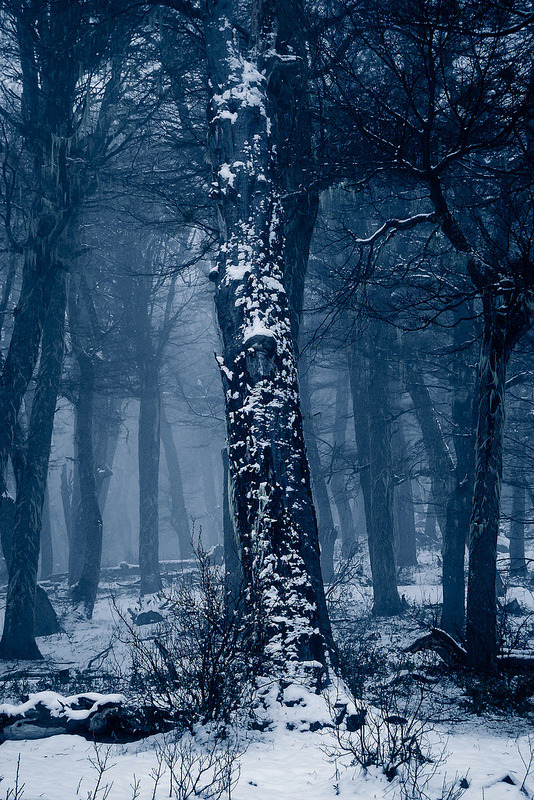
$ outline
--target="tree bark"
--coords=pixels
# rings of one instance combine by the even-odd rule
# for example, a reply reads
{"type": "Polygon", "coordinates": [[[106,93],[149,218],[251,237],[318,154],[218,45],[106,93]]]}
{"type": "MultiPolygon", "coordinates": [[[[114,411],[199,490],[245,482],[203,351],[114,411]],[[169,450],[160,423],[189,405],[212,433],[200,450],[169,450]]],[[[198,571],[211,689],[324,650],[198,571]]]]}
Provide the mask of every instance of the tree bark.
{"type": "Polygon", "coordinates": [[[313,497],[317,513],[318,531],[320,550],[321,569],[323,580],[327,584],[332,581],[335,573],[334,560],[334,548],[337,537],[337,530],[334,524],[328,492],[320,457],[313,420],[310,388],[309,383],[309,360],[300,358],[299,365],[299,380],[300,394],[303,418],[303,428],[310,471],[313,497]]]}
{"type": "Polygon", "coordinates": [[[169,481],[171,501],[171,523],[178,536],[180,559],[190,559],[194,557],[194,552],[192,539],[185,502],[178,454],[171,426],[165,412],[164,404],[161,403],[161,439],[164,449],[166,459],[169,481]]]}
{"type": "Polygon", "coordinates": [[[101,515],[98,503],[95,472],[93,432],[93,410],[95,387],[95,358],[79,349],[76,355],[79,367],[80,384],[77,408],[76,449],[80,492],[80,501],[76,513],[74,538],[78,547],[83,546],[83,563],[79,580],[72,586],[71,596],[74,603],[83,603],[88,619],[92,617],[100,577],[103,528],[101,515]]]}
{"type": "Polygon", "coordinates": [[[515,343],[532,319],[532,298],[503,296],[489,292],[483,296],[484,312],[484,330],[477,375],[476,400],[477,420],[473,501],[469,534],[469,565],[466,638],[468,665],[479,672],[492,673],[497,669],[496,585],[496,550],[500,516],[500,500],[502,477],[502,460],[505,408],[505,390],[506,368],[515,343]]]}
{"type": "Polygon", "coordinates": [[[232,481],[235,528],[240,544],[249,610],[263,620],[261,650],[281,674],[313,672],[313,682],[319,680],[313,663],[326,665],[328,651],[335,657],[320,571],[316,521],[311,496],[309,472],[306,460],[287,297],[284,287],[284,242],[279,193],[273,161],[267,74],[279,67],[271,42],[262,27],[245,55],[232,28],[233,10],[231,0],[207,0],[205,29],[209,77],[212,90],[210,105],[210,152],[214,171],[221,243],[215,299],[224,352],[220,362],[226,396],[229,465],[232,481]]]}
{"type": "Polygon", "coordinates": [[[449,498],[453,488],[453,480],[454,464],[444,438],[443,433],[433,406],[432,399],[421,369],[410,354],[412,350],[409,346],[409,340],[405,336],[403,345],[406,383],[406,387],[411,397],[415,412],[422,434],[424,444],[429,463],[432,488],[431,493],[431,501],[442,536],[445,530],[446,511],[449,498]]]}
{"type": "Polygon", "coordinates": [[[231,486],[227,451],[225,447],[221,452],[223,467],[223,526],[225,573],[225,587],[227,602],[227,610],[230,615],[241,610],[244,588],[244,580],[238,541],[235,528],[233,516],[232,490],[231,486]]]}
{"type": "Polygon", "coordinates": [[[47,485],[44,496],[43,504],[41,533],[40,554],[40,574],[41,580],[45,580],[54,572],[54,560],[52,536],[50,512],[50,503],[48,485],[47,485]]]}
{"type": "Polygon", "coordinates": [[[60,270],[56,276],[53,295],[43,336],[40,365],[30,419],[26,457],[21,480],[17,492],[13,537],[9,567],[9,579],[3,635],[0,644],[0,659],[31,659],[42,658],[34,636],[35,606],[42,509],[48,471],[54,417],[61,376],[63,359],[66,298],[66,273],[60,270]]]}
{"type": "Polygon", "coordinates": [[[113,464],[120,435],[122,420],[121,407],[122,401],[113,396],[104,396],[97,399],[95,406],[94,421],[93,426],[95,430],[94,439],[95,443],[94,448],[95,471],[96,493],[101,514],[103,515],[106,503],[113,470],[113,464]]]}
{"type": "Polygon", "coordinates": [[[510,576],[524,578],[528,575],[525,557],[525,535],[526,491],[524,486],[517,478],[513,488],[512,503],[512,510],[509,539],[510,543],[510,576]]]}
{"type": "Polygon", "coordinates": [[[349,354],[349,371],[355,434],[358,459],[358,466],[360,486],[362,492],[366,526],[366,533],[368,538],[371,519],[370,449],[369,436],[369,377],[367,360],[362,349],[362,338],[358,343],[355,336],[351,343],[349,354]]]}
{"type": "Polygon", "coordinates": [[[391,413],[389,399],[389,383],[388,378],[389,366],[386,351],[387,338],[383,332],[384,323],[375,320],[371,326],[369,341],[369,443],[370,465],[371,513],[369,529],[369,548],[374,596],[373,613],[377,615],[393,615],[401,613],[402,607],[398,592],[394,550],[393,511],[392,507],[393,493],[393,478],[391,444],[391,413]]]}
{"type": "Polygon", "coordinates": [[[394,426],[392,441],[392,446],[397,467],[396,471],[400,477],[400,481],[394,485],[393,507],[396,553],[396,562],[398,567],[410,567],[417,566],[417,554],[414,506],[411,477],[407,474],[405,465],[406,461],[406,441],[404,432],[402,415],[399,415],[394,426]]]}
{"type": "Polygon", "coordinates": [[[342,552],[343,558],[350,558],[356,550],[357,540],[353,516],[348,497],[345,476],[345,461],[344,452],[346,441],[346,434],[348,418],[348,406],[350,390],[349,379],[346,369],[341,369],[339,373],[336,388],[336,398],[333,440],[332,472],[331,485],[332,493],[339,517],[342,552]]]}
{"type": "Polygon", "coordinates": [[[453,438],[456,455],[456,464],[454,472],[454,487],[449,498],[442,549],[443,569],[443,599],[441,625],[443,629],[452,635],[463,639],[465,617],[465,548],[467,540],[473,493],[475,435],[473,414],[474,370],[469,360],[469,349],[475,337],[472,306],[470,302],[465,302],[454,310],[455,322],[453,333],[453,359],[451,373],[453,438]]]}
{"type": "Polygon", "coordinates": [[[142,595],[159,591],[162,587],[159,566],[159,522],[158,505],[160,442],[160,411],[159,368],[156,360],[148,355],[139,363],[140,393],[138,440],[139,490],[139,564],[141,581],[140,590],[142,595]]]}
{"type": "Polygon", "coordinates": [[[60,3],[51,10],[46,26],[41,27],[42,17],[37,5],[14,7],[14,20],[22,81],[21,113],[26,140],[33,162],[32,186],[33,200],[28,223],[28,235],[25,243],[22,282],[9,348],[0,379],[0,497],[5,494],[4,472],[8,457],[14,445],[18,414],[23,397],[36,366],[43,327],[55,282],[55,276],[61,268],[63,239],[72,211],[72,198],[68,151],[72,136],[72,115],[78,65],[73,70],[77,27],[79,22],[80,2],[60,3]],[[47,53],[46,59],[37,53],[36,41],[47,53]]]}

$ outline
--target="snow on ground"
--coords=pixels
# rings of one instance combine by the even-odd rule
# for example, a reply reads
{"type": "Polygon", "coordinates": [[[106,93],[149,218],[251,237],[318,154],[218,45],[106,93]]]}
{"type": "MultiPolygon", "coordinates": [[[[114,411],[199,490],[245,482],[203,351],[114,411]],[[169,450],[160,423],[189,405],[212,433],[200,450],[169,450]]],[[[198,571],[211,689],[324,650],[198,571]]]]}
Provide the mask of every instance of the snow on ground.
{"type": "MultiPolygon", "coordinates": [[[[336,796],[353,800],[452,800],[522,800],[534,797],[534,736],[528,717],[494,711],[476,717],[461,705],[461,689],[440,682],[430,686],[442,714],[440,722],[432,722],[423,735],[433,760],[421,765],[416,788],[396,778],[389,783],[379,766],[362,770],[344,746],[351,736],[357,750],[359,733],[337,735],[331,727],[316,731],[287,729],[286,722],[306,717],[323,718],[329,714],[319,698],[308,698],[306,711],[300,703],[279,711],[275,728],[262,733],[239,730],[240,753],[233,765],[239,765],[239,777],[231,793],[231,800],[324,800],[336,796]]],[[[158,751],[172,747],[172,732],[130,744],[94,746],[76,735],[62,735],[31,741],[7,741],[0,745],[0,800],[105,800],[131,800],[135,795],[141,800],[162,800],[169,795],[169,770],[165,768],[154,791],[154,776],[158,768],[158,751]],[[98,785],[97,761],[106,760],[106,769],[98,785]],[[17,768],[23,791],[14,796],[17,768]]],[[[60,586],[52,593],[52,601],[61,614],[64,633],[38,640],[47,665],[84,670],[98,653],[104,653],[92,666],[127,668],[128,648],[114,630],[120,614],[129,619],[128,609],[135,606],[135,588],[120,584],[103,584],[91,623],[69,607],[66,589],[60,586]]],[[[343,602],[333,608],[334,621],[340,631],[352,629],[365,647],[372,647],[387,660],[425,631],[424,624],[436,614],[433,605],[440,600],[439,571],[435,559],[425,555],[422,568],[407,574],[399,592],[405,596],[410,611],[400,619],[384,620],[368,618],[372,590],[367,585],[342,588],[343,602]]],[[[527,584],[509,587],[505,600],[517,599],[525,614],[514,623],[520,628],[532,629],[528,615],[534,611],[534,593],[527,584]]],[[[0,702],[21,700],[13,695],[13,684],[3,681],[7,689],[2,692],[2,676],[23,664],[1,664],[0,669],[0,702]]],[[[28,680],[22,688],[25,692],[44,690],[43,679],[28,680]]],[[[197,754],[214,749],[198,737],[190,745],[197,754]]],[[[402,670],[392,677],[392,684],[409,676],[409,670],[402,670]]],[[[152,625],[138,629],[143,637],[152,635],[152,625]]],[[[151,606],[156,609],[162,600],[155,598],[151,606]]]]}
{"type": "MultiPolygon", "coordinates": [[[[281,729],[272,733],[256,734],[239,760],[240,772],[238,783],[231,793],[232,800],[322,800],[337,796],[354,800],[404,800],[401,787],[396,780],[390,784],[378,768],[372,767],[366,772],[351,764],[351,759],[340,751],[334,735],[329,731],[303,733],[281,729]]],[[[434,733],[436,753],[444,760],[437,765],[428,765],[422,776],[423,797],[446,799],[448,790],[465,777],[469,785],[462,796],[467,800],[526,800],[521,788],[531,754],[528,736],[504,740],[501,736],[489,734],[474,723],[469,732],[446,737],[439,727],[434,733]],[[502,780],[508,776],[519,783],[515,786],[502,780]]],[[[95,747],[77,736],[59,735],[47,739],[19,742],[5,742],[0,749],[0,772],[5,778],[0,784],[0,797],[4,798],[9,787],[14,788],[19,757],[19,783],[24,783],[24,800],[54,800],[92,797],[98,775],[95,765],[95,747]]],[[[109,800],[127,800],[132,797],[132,786],[136,780],[140,782],[140,799],[151,800],[154,784],[153,774],[157,767],[156,746],[162,743],[163,736],[159,736],[128,745],[99,746],[99,758],[107,758],[108,768],[103,777],[103,785],[111,785],[109,800]]],[[[155,797],[159,800],[169,796],[169,772],[161,778],[155,797]]],[[[527,796],[532,796],[532,784],[527,777],[527,796]]]]}

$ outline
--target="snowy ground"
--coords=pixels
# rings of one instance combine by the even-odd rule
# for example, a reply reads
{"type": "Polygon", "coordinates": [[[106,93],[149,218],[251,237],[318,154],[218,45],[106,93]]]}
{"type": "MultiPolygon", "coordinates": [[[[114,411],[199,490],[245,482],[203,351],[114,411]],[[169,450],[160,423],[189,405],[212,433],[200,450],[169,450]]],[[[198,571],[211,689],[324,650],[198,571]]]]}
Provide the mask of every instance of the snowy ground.
{"type": "MultiPolygon", "coordinates": [[[[273,712],[279,716],[272,729],[262,733],[237,730],[239,752],[225,758],[233,764],[235,783],[230,795],[233,800],[319,800],[337,796],[359,800],[456,800],[519,800],[534,796],[534,734],[531,716],[491,710],[478,717],[464,708],[462,689],[442,679],[427,686],[421,714],[430,718],[419,737],[425,753],[432,759],[420,765],[416,782],[387,779],[379,767],[360,768],[347,748],[351,741],[357,751],[360,733],[338,735],[330,727],[311,733],[299,720],[310,718],[331,718],[327,707],[318,699],[310,696],[288,709],[273,712]],[[287,730],[288,719],[294,730],[287,730]]],[[[157,782],[158,754],[172,750],[172,733],[125,745],[94,746],[78,736],[63,735],[21,742],[7,741],[0,745],[0,800],[49,800],[64,799],[156,800],[173,795],[185,800],[170,783],[169,768],[163,762],[157,782]],[[98,761],[107,766],[99,781],[98,761]]],[[[437,560],[427,553],[421,569],[412,573],[400,589],[411,609],[401,620],[371,620],[367,615],[370,605],[370,588],[365,586],[344,587],[332,614],[339,631],[351,632],[369,663],[365,692],[369,703],[376,701],[372,659],[380,659],[394,694],[407,686],[417,665],[404,666],[398,655],[404,646],[425,632],[424,624],[435,614],[432,604],[439,600],[437,560]]],[[[131,586],[109,583],[102,586],[92,623],[70,610],[65,587],[59,586],[52,594],[53,603],[63,614],[64,634],[39,640],[46,665],[84,670],[99,652],[104,654],[90,665],[97,669],[128,668],[127,646],[113,635],[118,607],[125,616],[136,601],[131,586]]],[[[20,700],[24,694],[48,688],[45,677],[12,681],[10,677],[24,665],[4,663],[0,669],[0,700],[20,700]]],[[[513,630],[522,632],[522,644],[529,643],[525,632],[532,631],[529,614],[534,613],[534,593],[527,585],[510,587],[505,601],[517,598],[524,615],[513,622],[513,630]]],[[[199,742],[201,735],[194,740],[187,757],[205,757],[214,747],[199,742]]],[[[150,636],[150,626],[142,631],[150,636]]]]}

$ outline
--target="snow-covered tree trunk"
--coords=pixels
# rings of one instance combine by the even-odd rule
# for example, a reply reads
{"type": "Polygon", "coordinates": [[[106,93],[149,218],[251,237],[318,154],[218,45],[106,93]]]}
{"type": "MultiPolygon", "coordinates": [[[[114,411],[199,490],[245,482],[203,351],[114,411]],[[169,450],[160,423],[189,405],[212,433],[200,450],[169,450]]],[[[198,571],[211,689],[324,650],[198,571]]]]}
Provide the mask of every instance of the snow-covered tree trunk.
{"type": "Polygon", "coordinates": [[[269,100],[269,76],[280,60],[273,49],[274,40],[265,33],[253,36],[246,52],[233,25],[232,0],[207,0],[205,30],[210,90],[210,151],[214,175],[212,193],[218,204],[220,240],[215,299],[223,346],[220,364],[226,396],[229,463],[234,520],[249,604],[263,619],[263,653],[284,674],[325,664],[333,648],[320,571],[316,521],[311,497],[309,473],[304,446],[297,380],[287,299],[284,287],[283,231],[279,188],[273,178],[275,171],[269,100]]]}

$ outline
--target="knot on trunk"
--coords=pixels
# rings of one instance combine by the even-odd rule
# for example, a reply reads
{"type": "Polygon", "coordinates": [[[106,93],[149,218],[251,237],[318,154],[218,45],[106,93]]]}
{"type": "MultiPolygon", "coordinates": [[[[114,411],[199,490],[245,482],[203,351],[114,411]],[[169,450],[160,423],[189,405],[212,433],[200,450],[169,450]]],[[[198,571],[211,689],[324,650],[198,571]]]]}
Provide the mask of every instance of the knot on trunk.
{"type": "Polygon", "coordinates": [[[251,336],[245,340],[244,345],[246,356],[247,370],[254,384],[261,380],[271,376],[273,369],[273,359],[276,352],[276,340],[273,334],[269,333],[259,333],[251,336]]]}

